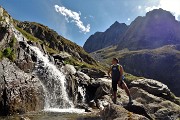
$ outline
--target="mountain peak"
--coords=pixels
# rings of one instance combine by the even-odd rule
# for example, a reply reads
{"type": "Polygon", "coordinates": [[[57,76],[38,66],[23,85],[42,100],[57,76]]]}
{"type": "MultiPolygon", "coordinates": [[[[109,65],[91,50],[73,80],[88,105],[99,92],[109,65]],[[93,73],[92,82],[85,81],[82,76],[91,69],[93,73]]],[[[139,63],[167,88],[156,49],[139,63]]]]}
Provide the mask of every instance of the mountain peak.
{"type": "Polygon", "coordinates": [[[117,21],[115,21],[110,27],[110,28],[115,27],[122,27],[126,26],[126,27],[128,26],[124,23],[120,23],[117,21]]]}
{"type": "Polygon", "coordinates": [[[163,19],[165,18],[168,19],[166,18],[170,19],[175,20],[175,16],[172,15],[172,13],[161,8],[157,9],[155,9],[146,13],[146,17],[154,18],[158,19],[156,18],[162,18],[163,19]]]}
{"type": "Polygon", "coordinates": [[[85,43],[83,47],[87,52],[93,52],[97,50],[101,49],[105,47],[112,46],[110,45],[115,45],[119,43],[119,40],[121,40],[122,36],[124,33],[128,28],[128,26],[124,23],[120,23],[117,21],[116,21],[104,32],[97,32],[93,35],[91,35],[85,43]]]}

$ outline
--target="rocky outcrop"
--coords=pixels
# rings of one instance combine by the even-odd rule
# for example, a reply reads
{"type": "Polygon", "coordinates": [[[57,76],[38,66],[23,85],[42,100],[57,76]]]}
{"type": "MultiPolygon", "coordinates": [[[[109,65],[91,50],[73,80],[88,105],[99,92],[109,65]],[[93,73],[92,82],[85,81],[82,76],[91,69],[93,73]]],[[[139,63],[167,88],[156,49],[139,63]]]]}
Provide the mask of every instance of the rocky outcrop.
{"type": "Polygon", "coordinates": [[[109,26],[111,27],[109,28],[104,32],[97,32],[93,35],[90,36],[85,43],[83,47],[86,51],[90,53],[106,47],[113,45],[117,45],[121,40],[124,33],[128,28],[128,26],[124,23],[120,23],[116,21],[113,25],[109,26]]]}
{"type": "Polygon", "coordinates": [[[92,68],[94,69],[86,68],[82,68],[81,71],[86,74],[92,77],[93,78],[101,78],[105,77],[106,73],[105,71],[98,69],[92,68]]]}
{"type": "MultiPolygon", "coordinates": [[[[180,116],[179,117],[180,111],[180,104],[178,103],[174,103],[174,102],[160,96],[156,96],[156,92],[159,93],[166,93],[167,91],[171,93],[165,85],[161,83],[157,82],[157,84],[152,82],[152,85],[146,81],[152,81],[154,80],[144,79],[145,80],[140,79],[140,80],[133,81],[134,86],[139,85],[134,83],[138,83],[145,87],[131,87],[130,90],[131,95],[133,99],[133,104],[128,104],[128,97],[126,96],[124,91],[120,89],[118,89],[118,100],[117,105],[113,104],[112,99],[111,101],[111,96],[109,96],[109,92],[99,97],[95,105],[100,106],[103,108],[101,111],[102,116],[106,119],[125,119],[123,118],[132,119],[168,119],[166,120],[174,119],[178,119],[180,116]],[[108,101],[108,105],[103,103],[105,102],[103,101],[108,101]],[[152,91],[157,91],[153,93],[152,91]],[[165,90],[163,92],[162,88],[163,89],[165,90]],[[150,88],[147,87],[149,86],[150,88]]],[[[178,99],[179,102],[179,98],[172,98],[175,99],[173,100],[178,99]]],[[[103,78],[101,82],[105,82],[103,78]]],[[[94,105],[92,101],[90,105],[94,105]]]]}
{"type": "Polygon", "coordinates": [[[42,110],[44,106],[44,100],[43,89],[39,80],[35,75],[25,73],[21,70],[13,63],[11,62],[7,59],[3,59],[0,63],[0,115],[4,115],[21,114],[30,111],[35,111],[42,110]]]}

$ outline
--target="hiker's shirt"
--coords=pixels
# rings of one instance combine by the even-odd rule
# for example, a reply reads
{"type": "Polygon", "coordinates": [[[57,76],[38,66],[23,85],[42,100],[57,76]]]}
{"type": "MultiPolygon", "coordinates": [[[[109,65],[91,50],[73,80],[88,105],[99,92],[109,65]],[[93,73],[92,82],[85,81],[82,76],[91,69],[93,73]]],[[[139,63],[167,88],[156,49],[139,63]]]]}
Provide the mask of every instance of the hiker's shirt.
{"type": "Polygon", "coordinates": [[[112,74],[111,72],[112,76],[112,81],[119,81],[121,76],[120,69],[120,65],[118,64],[114,65],[112,65],[112,74]]]}

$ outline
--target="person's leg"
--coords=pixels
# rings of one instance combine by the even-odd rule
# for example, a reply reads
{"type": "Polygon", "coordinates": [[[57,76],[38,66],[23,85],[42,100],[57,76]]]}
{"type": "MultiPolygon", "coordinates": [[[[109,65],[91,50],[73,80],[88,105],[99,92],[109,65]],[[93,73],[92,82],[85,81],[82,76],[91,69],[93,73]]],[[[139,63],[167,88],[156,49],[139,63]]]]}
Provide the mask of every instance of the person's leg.
{"type": "Polygon", "coordinates": [[[113,97],[113,101],[116,105],[117,97],[117,91],[113,91],[113,95],[114,99],[113,97]]]}
{"type": "Polygon", "coordinates": [[[117,82],[116,81],[112,81],[113,94],[113,101],[116,105],[117,95],[117,82]]]}
{"type": "Polygon", "coordinates": [[[126,82],[125,84],[122,80],[122,87],[125,91],[128,96],[130,96],[130,92],[126,84],[126,82]]]}
{"type": "Polygon", "coordinates": [[[123,83],[121,83],[122,85],[121,86],[125,91],[129,98],[129,103],[132,103],[132,99],[130,93],[130,92],[125,82],[124,81],[120,81],[123,83]]]}

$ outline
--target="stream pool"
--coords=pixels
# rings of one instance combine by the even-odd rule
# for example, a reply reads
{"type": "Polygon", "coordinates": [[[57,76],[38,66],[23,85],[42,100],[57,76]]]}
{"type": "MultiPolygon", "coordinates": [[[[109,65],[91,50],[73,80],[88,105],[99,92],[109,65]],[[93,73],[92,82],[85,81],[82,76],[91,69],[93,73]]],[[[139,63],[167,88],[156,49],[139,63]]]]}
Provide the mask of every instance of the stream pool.
{"type": "Polygon", "coordinates": [[[66,111],[62,112],[59,112],[55,110],[53,111],[45,111],[37,113],[33,112],[27,114],[21,115],[10,116],[4,117],[0,117],[0,120],[27,120],[31,119],[29,120],[103,120],[98,114],[98,112],[90,113],[69,113],[69,112],[67,113],[66,111]],[[21,119],[23,118],[27,118],[26,117],[30,119],[21,119]]]}

